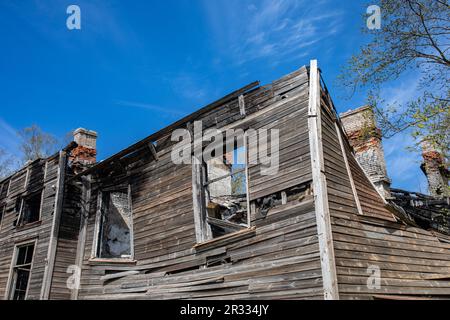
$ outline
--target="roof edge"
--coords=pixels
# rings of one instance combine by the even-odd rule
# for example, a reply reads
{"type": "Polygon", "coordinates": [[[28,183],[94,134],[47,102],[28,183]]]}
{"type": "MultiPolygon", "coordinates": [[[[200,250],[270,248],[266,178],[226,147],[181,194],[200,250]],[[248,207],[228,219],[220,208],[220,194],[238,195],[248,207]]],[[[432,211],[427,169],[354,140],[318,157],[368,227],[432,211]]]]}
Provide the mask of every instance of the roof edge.
{"type": "Polygon", "coordinates": [[[118,158],[120,158],[149,143],[151,143],[168,133],[191,121],[205,113],[210,111],[227,102],[238,97],[240,95],[260,87],[260,81],[255,81],[239,89],[234,91],[223,97],[188,115],[156,132],[132,145],[122,150],[108,158],[96,164],[90,168],[69,179],[69,180],[73,180],[91,173],[106,166],[118,158]]]}

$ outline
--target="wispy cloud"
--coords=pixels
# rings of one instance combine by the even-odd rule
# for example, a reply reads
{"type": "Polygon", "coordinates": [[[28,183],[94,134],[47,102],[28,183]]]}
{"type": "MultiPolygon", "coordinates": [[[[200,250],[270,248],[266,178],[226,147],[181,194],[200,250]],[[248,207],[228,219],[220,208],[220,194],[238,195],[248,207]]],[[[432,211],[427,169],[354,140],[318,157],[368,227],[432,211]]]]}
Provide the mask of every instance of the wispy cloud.
{"type": "Polygon", "coordinates": [[[201,101],[207,97],[208,93],[206,89],[206,81],[201,79],[201,76],[189,75],[185,73],[181,73],[173,78],[171,82],[173,90],[180,95],[185,98],[196,102],[201,101]]]}
{"type": "Polygon", "coordinates": [[[15,128],[5,121],[4,119],[0,118],[0,148],[2,148],[6,151],[13,154],[16,153],[19,147],[20,139],[15,128]]]}
{"type": "Polygon", "coordinates": [[[175,117],[185,116],[187,114],[184,112],[173,108],[169,108],[155,105],[146,103],[131,101],[116,101],[115,104],[120,106],[138,108],[147,110],[161,114],[161,113],[164,114],[175,117]]]}
{"type": "MultiPolygon", "coordinates": [[[[426,178],[420,168],[422,160],[421,154],[411,148],[416,144],[409,130],[405,130],[383,141],[385,156],[389,175],[393,182],[393,186],[412,191],[427,193],[427,183],[426,178]]],[[[384,102],[384,107],[390,108],[395,107],[396,113],[400,113],[405,110],[407,103],[415,99],[421,94],[420,85],[420,78],[415,74],[407,74],[399,79],[388,83],[381,89],[381,97],[384,102]]]]}
{"type": "Polygon", "coordinates": [[[160,77],[161,80],[170,87],[174,95],[180,98],[184,101],[184,107],[193,105],[197,107],[210,101],[214,97],[216,97],[222,93],[222,86],[215,86],[214,83],[217,79],[212,80],[213,76],[209,75],[201,70],[201,67],[191,66],[191,70],[182,70],[177,73],[169,74],[160,77]]]}
{"type": "Polygon", "coordinates": [[[280,60],[295,59],[308,54],[312,47],[317,43],[336,33],[341,29],[343,13],[332,9],[334,7],[327,1],[320,1],[311,6],[309,1],[278,0],[244,1],[229,0],[231,1],[205,1],[204,5],[207,16],[217,42],[226,53],[233,55],[235,63],[242,64],[252,60],[270,57],[270,61],[275,64],[280,60]]]}
{"type": "Polygon", "coordinates": [[[420,77],[414,75],[408,75],[387,84],[383,87],[382,92],[382,97],[385,102],[386,106],[397,106],[399,111],[405,108],[407,103],[415,99],[422,93],[422,89],[420,87],[420,77]]]}
{"type": "Polygon", "coordinates": [[[405,189],[406,190],[427,193],[427,184],[425,175],[421,171],[420,166],[422,159],[420,153],[414,151],[407,148],[414,145],[413,139],[409,131],[404,131],[389,139],[385,139],[383,143],[384,151],[387,164],[388,173],[393,183],[393,186],[405,189]]]}
{"type": "Polygon", "coordinates": [[[74,34],[78,34],[83,41],[85,41],[95,49],[95,44],[105,39],[109,39],[113,43],[119,48],[123,47],[138,46],[140,42],[135,31],[131,28],[129,24],[124,23],[122,13],[118,11],[114,5],[106,2],[102,2],[85,0],[79,0],[74,3],[80,7],[81,13],[81,31],[73,32],[68,31],[66,25],[66,20],[68,16],[66,10],[70,3],[64,0],[55,0],[50,2],[34,0],[26,3],[17,1],[2,1],[0,4],[0,9],[19,18],[21,23],[25,25],[29,25],[30,29],[34,36],[57,43],[62,47],[69,49],[73,49],[74,44],[80,44],[74,40],[74,34]]]}

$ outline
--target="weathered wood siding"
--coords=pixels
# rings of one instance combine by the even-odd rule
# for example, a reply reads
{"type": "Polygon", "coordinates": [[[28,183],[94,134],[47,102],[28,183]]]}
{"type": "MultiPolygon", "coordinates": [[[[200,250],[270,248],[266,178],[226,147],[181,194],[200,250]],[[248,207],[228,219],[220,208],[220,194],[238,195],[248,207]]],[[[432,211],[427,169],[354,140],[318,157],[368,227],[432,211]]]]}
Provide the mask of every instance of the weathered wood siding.
{"type": "Polygon", "coordinates": [[[10,185],[8,194],[2,192],[2,197],[0,203],[6,203],[6,209],[0,231],[0,299],[5,299],[8,290],[7,285],[15,244],[27,241],[37,240],[34,254],[27,299],[39,299],[41,291],[48,249],[49,240],[52,223],[56,192],[54,187],[56,184],[58,172],[58,163],[59,157],[56,156],[45,161],[41,160],[36,161],[15,174],[10,179],[10,185]],[[43,196],[41,206],[41,215],[40,222],[21,227],[15,227],[14,224],[18,217],[20,208],[20,201],[22,197],[39,190],[43,187],[43,196]]]}
{"type": "MultiPolygon", "coordinates": [[[[192,186],[192,170],[190,165],[174,165],[170,159],[171,145],[170,134],[156,141],[157,162],[148,149],[137,150],[128,160],[128,174],[119,170],[106,179],[108,169],[101,173],[93,185],[82,271],[79,299],[108,299],[112,298],[155,299],[212,298],[280,299],[323,298],[322,280],[313,197],[308,194],[272,208],[264,219],[253,214],[251,218],[254,229],[246,230],[222,241],[217,240],[194,249],[196,242],[194,222],[192,186]],[[118,264],[90,261],[93,240],[98,188],[131,183],[134,227],[134,249],[136,264],[118,264]],[[118,272],[127,272],[123,278],[118,272]]],[[[249,168],[249,189],[251,201],[298,185],[309,186],[311,178],[307,121],[308,89],[308,78],[306,67],[301,69],[269,85],[246,93],[244,97],[246,116],[241,115],[237,98],[204,114],[196,120],[202,120],[204,129],[214,126],[218,128],[272,128],[280,130],[280,163],[279,174],[272,176],[261,176],[258,165],[249,168]]]]}
{"type": "Polygon", "coordinates": [[[344,147],[362,209],[364,215],[359,215],[354,197],[335,125],[335,112],[322,100],[322,114],[323,148],[325,162],[335,255],[340,295],[340,299],[371,299],[377,296],[390,295],[428,296],[439,297],[450,297],[450,244],[442,243],[431,233],[422,229],[406,225],[395,220],[392,214],[386,207],[382,199],[357,163],[350,150],[349,144],[344,140],[344,147]],[[367,285],[369,278],[372,274],[369,267],[378,267],[381,272],[381,287],[376,290],[367,285]]]}
{"type": "MultiPolygon", "coordinates": [[[[51,283],[51,289],[49,299],[54,300],[67,300],[71,298],[71,291],[67,285],[68,278],[73,275],[73,269],[67,269],[75,264],[77,252],[78,237],[80,228],[81,206],[81,190],[79,185],[67,183],[64,188],[64,196],[62,213],[58,233],[54,268],[51,283]]],[[[70,168],[66,166],[66,179],[72,176],[70,168]]]]}

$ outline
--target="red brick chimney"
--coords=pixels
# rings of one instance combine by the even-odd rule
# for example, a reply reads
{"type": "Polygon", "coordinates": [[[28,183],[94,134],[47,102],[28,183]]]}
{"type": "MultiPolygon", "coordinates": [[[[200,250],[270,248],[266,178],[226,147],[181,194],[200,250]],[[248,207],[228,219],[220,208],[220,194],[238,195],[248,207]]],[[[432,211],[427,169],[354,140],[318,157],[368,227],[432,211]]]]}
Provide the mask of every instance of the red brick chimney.
{"type": "Polygon", "coordinates": [[[421,168],[427,178],[429,191],[432,196],[439,198],[449,197],[450,195],[448,180],[450,174],[448,168],[445,163],[444,159],[441,153],[433,147],[431,143],[426,141],[422,142],[423,158],[423,162],[421,168]]]}
{"type": "Polygon", "coordinates": [[[356,159],[363,168],[370,179],[382,195],[386,198],[390,198],[390,187],[391,181],[388,176],[382,143],[382,138],[381,131],[377,128],[373,109],[369,106],[364,106],[357,109],[346,112],[340,115],[343,125],[348,136],[349,141],[355,152],[356,159]]]}
{"type": "Polygon", "coordinates": [[[77,145],[77,147],[73,149],[69,157],[69,161],[73,170],[76,174],[81,172],[85,170],[91,166],[96,163],[96,157],[97,153],[96,148],[97,132],[89,130],[83,128],[79,128],[73,132],[74,141],[77,145]]]}

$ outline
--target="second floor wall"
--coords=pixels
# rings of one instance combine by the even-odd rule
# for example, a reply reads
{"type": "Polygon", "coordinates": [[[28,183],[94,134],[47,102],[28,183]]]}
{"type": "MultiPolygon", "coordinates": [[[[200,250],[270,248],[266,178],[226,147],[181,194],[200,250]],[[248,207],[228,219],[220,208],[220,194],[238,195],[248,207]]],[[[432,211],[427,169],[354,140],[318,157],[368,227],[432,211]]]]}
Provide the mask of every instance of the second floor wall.
{"type": "MultiPolygon", "coordinates": [[[[256,147],[269,149],[268,155],[277,157],[279,161],[275,174],[261,174],[264,166],[261,162],[234,167],[228,160],[243,149],[235,145],[222,157],[213,156],[217,161],[205,161],[197,165],[173,163],[172,152],[175,145],[171,131],[152,142],[154,148],[147,146],[137,149],[111,164],[89,174],[91,182],[88,214],[80,234],[84,237],[79,242],[83,258],[80,262],[81,280],[78,298],[98,297],[108,291],[109,276],[122,271],[143,270],[150,275],[164,274],[171,277],[217,271],[217,275],[237,268],[235,272],[247,272],[258,267],[258,260],[268,262],[283,259],[307,259],[291,266],[301,274],[305,260],[309,265],[305,281],[312,283],[308,295],[323,296],[320,275],[320,266],[313,200],[311,192],[311,167],[307,117],[308,99],[308,75],[305,67],[265,87],[260,87],[235,98],[192,120],[202,121],[203,129],[241,129],[246,135],[253,129],[278,130],[279,141],[272,155],[269,141],[260,145],[246,143],[243,148],[249,152],[256,147]],[[245,106],[245,114],[242,113],[242,100],[245,106]],[[301,249],[294,247],[301,243],[301,249]]],[[[264,271],[255,271],[255,277],[263,277],[264,271]]],[[[216,294],[227,294],[223,289],[216,294]]],[[[252,141],[252,136],[247,136],[247,141],[252,141]]]]}

